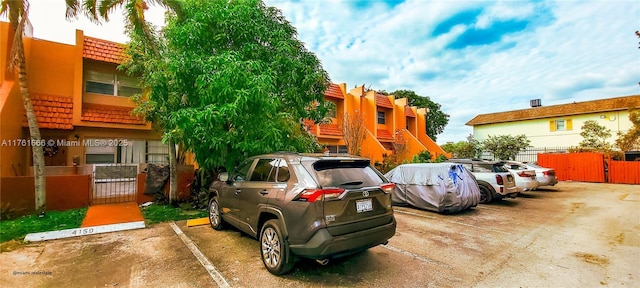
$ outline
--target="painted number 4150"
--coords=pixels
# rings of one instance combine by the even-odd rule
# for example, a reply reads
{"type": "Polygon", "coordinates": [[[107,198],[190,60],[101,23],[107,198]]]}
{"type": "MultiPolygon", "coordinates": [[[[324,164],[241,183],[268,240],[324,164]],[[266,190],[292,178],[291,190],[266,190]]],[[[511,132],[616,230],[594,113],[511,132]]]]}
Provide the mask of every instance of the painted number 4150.
{"type": "Polygon", "coordinates": [[[94,229],[92,228],[80,228],[82,229],[77,229],[72,232],[71,234],[76,236],[83,235],[93,234],[94,233],[94,229]]]}

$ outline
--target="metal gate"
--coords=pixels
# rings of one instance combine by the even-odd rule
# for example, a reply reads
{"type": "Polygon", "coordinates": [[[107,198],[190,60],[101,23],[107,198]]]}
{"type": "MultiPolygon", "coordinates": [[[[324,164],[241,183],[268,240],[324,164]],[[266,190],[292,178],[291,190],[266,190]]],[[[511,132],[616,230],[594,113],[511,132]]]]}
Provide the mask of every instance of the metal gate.
{"type": "Polygon", "coordinates": [[[130,202],[136,202],[138,164],[94,164],[93,168],[91,205],[100,204],[130,202]]]}

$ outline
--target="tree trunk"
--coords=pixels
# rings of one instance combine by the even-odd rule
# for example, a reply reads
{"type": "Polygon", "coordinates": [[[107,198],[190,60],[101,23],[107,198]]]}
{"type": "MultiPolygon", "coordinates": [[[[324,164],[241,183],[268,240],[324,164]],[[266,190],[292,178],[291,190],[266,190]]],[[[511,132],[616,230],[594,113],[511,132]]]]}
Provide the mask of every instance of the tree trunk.
{"type": "Polygon", "coordinates": [[[30,144],[32,148],[34,171],[35,203],[35,210],[38,212],[44,212],[46,205],[46,188],[45,167],[43,147],[44,146],[41,137],[36,115],[30,98],[27,77],[26,62],[23,48],[18,50],[19,64],[19,79],[20,91],[22,98],[28,123],[30,135],[30,144]]]}
{"type": "Polygon", "coordinates": [[[169,199],[169,203],[172,203],[177,200],[177,189],[178,183],[177,167],[176,148],[173,140],[169,139],[168,143],[169,149],[169,154],[170,176],[170,184],[169,199]]]}

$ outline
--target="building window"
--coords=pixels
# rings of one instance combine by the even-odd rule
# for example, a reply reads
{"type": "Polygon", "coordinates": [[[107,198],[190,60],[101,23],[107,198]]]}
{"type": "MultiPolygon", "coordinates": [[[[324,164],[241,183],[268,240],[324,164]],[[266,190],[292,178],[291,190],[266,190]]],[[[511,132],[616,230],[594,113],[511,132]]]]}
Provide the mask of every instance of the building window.
{"type": "Polygon", "coordinates": [[[348,147],[343,145],[337,145],[339,146],[333,145],[329,145],[325,147],[328,149],[329,153],[344,153],[344,154],[348,153],[348,147]]]}
{"type": "Polygon", "coordinates": [[[327,112],[326,117],[332,118],[336,118],[336,112],[335,108],[333,109],[329,109],[327,112]]]}
{"type": "Polygon", "coordinates": [[[140,87],[136,78],[127,76],[122,72],[117,72],[115,71],[111,72],[104,70],[99,70],[85,69],[85,91],[89,93],[103,94],[107,95],[129,97],[142,92],[140,87]]]}
{"type": "Polygon", "coordinates": [[[85,148],[85,164],[102,164],[113,163],[134,164],[143,163],[168,164],[168,146],[159,141],[132,140],[130,139],[86,139],[82,141],[85,148]]]}
{"type": "Polygon", "coordinates": [[[85,148],[85,164],[97,164],[116,163],[117,158],[116,157],[117,151],[116,146],[112,145],[107,145],[106,140],[100,139],[88,139],[84,141],[85,148]]]}
{"type": "Polygon", "coordinates": [[[145,158],[147,163],[160,164],[168,164],[168,153],[169,149],[168,145],[164,144],[160,140],[156,141],[146,141],[146,154],[145,158]]]}
{"type": "Polygon", "coordinates": [[[384,111],[381,111],[377,112],[377,123],[380,124],[385,124],[386,122],[386,116],[384,111]]]}
{"type": "Polygon", "coordinates": [[[572,130],[572,123],[571,119],[559,119],[555,120],[551,120],[550,123],[550,131],[568,131],[572,130]]]}

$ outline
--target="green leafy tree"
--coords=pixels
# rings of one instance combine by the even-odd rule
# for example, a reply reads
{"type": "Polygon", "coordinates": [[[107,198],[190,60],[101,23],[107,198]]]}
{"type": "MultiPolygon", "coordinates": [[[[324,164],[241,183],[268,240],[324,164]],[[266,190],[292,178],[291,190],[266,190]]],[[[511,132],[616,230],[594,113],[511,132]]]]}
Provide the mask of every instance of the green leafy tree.
{"type": "Polygon", "coordinates": [[[473,137],[473,135],[469,135],[466,142],[464,141],[460,141],[462,142],[456,151],[447,151],[449,152],[453,152],[455,158],[474,158],[479,157],[482,151],[482,147],[480,142],[473,137]]]}
{"type": "Polygon", "coordinates": [[[482,146],[483,150],[493,153],[494,157],[499,160],[515,160],[516,155],[521,151],[522,151],[529,147],[530,141],[526,136],[527,135],[521,134],[523,135],[514,136],[510,135],[490,136],[486,140],[482,141],[482,146]]]}
{"type": "Polygon", "coordinates": [[[624,152],[629,151],[640,150],[640,110],[632,110],[629,115],[629,119],[632,123],[632,127],[626,132],[617,132],[618,137],[615,142],[617,147],[624,152]]]}
{"type": "Polygon", "coordinates": [[[429,151],[425,150],[423,151],[416,155],[415,154],[411,162],[412,163],[430,163],[431,161],[431,154],[429,151]]]}
{"type": "Polygon", "coordinates": [[[439,146],[445,151],[451,153],[456,153],[460,150],[461,150],[463,146],[467,144],[467,141],[461,141],[457,142],[454,142],[456,143],[450,142],[439,146]]]}
{"type": "Polygon", "coordinates": [[[23,39],[25,32],[29,30],[31,25],[28,19],[29,6],[29,2],[25,0],[2,0],[0,3],[0,16],[8,16],[9,22],[14,32],[8,68],[14,70],[18,75],[18,82],[28,124],[30,136],[34,169],[35,205],[35,210],[40,213],[44,212],[46,205],[46,188],[45,165],[43,145],[35,145],[42,142],[42,140],[36,115],[31,100],[29,90],[27,68],[23,39]]]}
{"type": "Polygon", "coordinates": [[[598,124],[595,120],[586,120],[581,128],[580,135],[584,138],[579,144],[579,148],[587,150],[602,151],[602,152],[611,150],[612,146],[611,144],[607,142],[607,139],[611,137],[611,130],[603,126],[598,124]]]}
{"type": "Polygon", "coordinates": [[[160,117],[169,137],[181,140],[187,148],[194,152],[199,165],[206,169],[217,168],[223,166],[230,169],[246,156],[275,151],[313,151],[318,148],[315,139],[303,129],[301,119],[321,120],[326,113],[328,106],[324,100],[324,92],[330,82],[328,75],[315,55],[304,47],[303,43],[297,39],[296,29],[285,19],[280,10],[266,6],[262,1],[206,1],[188,0],[181,3],[181,16],[169,16],[160,47],[161,59],[147,56],[150,50],[132,40],[132,58],[131,67],[143,73],[142,83],[149,89],[148,98],[141,106],[150,117],[160,117]]]}
{"type": "Polygon", "coordinates": [[[444,113],[441,109],[441,105],[432,101],[429,96],[421,96],[410,90],[397,90],[390,93],[383,91],[379,91],[386,95],[394,95],[397,99],[404,98],[408,98],[408,105],[420,108],[428,108],[428,112],[426,115],[426,133],[433,141],[437,141],[437,135],[443,132],[449,120],[450,115],[444,113]]]}

